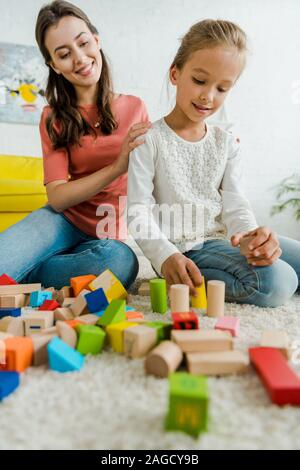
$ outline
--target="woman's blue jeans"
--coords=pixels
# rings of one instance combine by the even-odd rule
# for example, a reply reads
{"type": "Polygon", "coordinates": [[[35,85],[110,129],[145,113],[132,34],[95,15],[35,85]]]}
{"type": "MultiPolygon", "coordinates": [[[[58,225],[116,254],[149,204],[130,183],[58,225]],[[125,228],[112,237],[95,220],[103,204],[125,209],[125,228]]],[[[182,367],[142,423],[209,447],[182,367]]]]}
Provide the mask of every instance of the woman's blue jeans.
{"type": "Polygon", "coordinates": [[[45,287],[53,286],[57,289],[70,284],[70,278],[83,275],[93,274],[97,276],[105,270],[109,268],[123,284],[127,290],[134,281],[138,272],[138,259],[130,247],[123,243],[115,240],[94,238],[84,233],[65,218],[63,214],[56,212],[48,205],[30,214],[30,215],[21,221],[0,234],[0,274],[5,273],[20,283],[40,283],[45,287]]]}
{"type": "Polygon", "coordinates": [[[248,264],[246,258],[240,254],[239,248],[232,247],[231,243],[226,240],[212,240],[206,241],[201,249],[193,250],[187,252],[184,254],[196,263],[206,280],[220,280],[225,282],[226,286],[226,301],[244,304],[251,304],[262,307],[276,307],[285,303],[299,289],[300,283],[300,242],[295,240],[283,237],[279,237],[280,244],[282,251],[281,258],[276,261],[273,265],[264,267],[255,267],[248,264]]]}

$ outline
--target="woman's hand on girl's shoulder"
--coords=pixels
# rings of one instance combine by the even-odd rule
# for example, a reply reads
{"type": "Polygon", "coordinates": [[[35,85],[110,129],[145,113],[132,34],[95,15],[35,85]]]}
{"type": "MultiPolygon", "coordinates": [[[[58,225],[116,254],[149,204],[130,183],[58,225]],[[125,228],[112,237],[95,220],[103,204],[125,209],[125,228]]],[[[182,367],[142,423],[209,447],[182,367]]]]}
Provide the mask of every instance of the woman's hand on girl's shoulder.
{"type": "Polygon", "coordinates": [[[139,123],[132,126],[129,131],[123,142],[121,149],[120,155],[116,161],[113,165],[113,169],[116,173],[117,176],[120,176],[128,171],[129,159],[130,152],[145,142],[145,139],[141,138],[140,137],[146,134],[149,129],[150,129],[152,124],[149,122],[144,123],[139,123]]]}
{"type": "Polygon", "coordinates": [[[189,286],[191,295],[196,295],[196,290],[194,289],[202,284],[202,278],[201,273],[199,269],[195,263],[184,255],[180,253],[175,253],[165,260],[161,268],[162,274],[166,281],[169,288],[172,284],[184,284],[189,286]]]}

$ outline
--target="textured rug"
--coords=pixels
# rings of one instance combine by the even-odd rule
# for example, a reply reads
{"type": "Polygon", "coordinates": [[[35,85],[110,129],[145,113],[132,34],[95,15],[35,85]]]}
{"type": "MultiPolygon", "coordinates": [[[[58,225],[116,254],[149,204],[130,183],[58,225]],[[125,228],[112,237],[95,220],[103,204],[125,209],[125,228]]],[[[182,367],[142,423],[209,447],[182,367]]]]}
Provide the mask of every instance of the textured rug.
{"type": "MultiPolygon", "coordinates": [[[[296,449],[300,449],[300,408],[288,407],[280,408],[272,404],[252,367],[246,375],[209,379],[210,398],[210,418],[209,431],[196,439],[184,434],[164,431],[164,420],[168,407],[168,380],[145,376],[142,359],[131,360],[111,351],[104,351],[100,356],[88,357],[82,372],[62,375],[49,371],[43,367],[30,369],[23,375],[21,387],[0,405],[0,449],[156,449],[296,449]]],[[[262,330],[271,328],[282,329],[288,332],[292,340],[300,339],[300,296],[296,296],[282,308],[268,309],[226,303],[226,313],[241,318],[241,329],[239,337],[235,341],[235,348],[245,350],[250,346],[258,344],[262,330]]],[[[149,298],[133,295],[132,305],[144,312],[148,319],[161,319],[160,315],[151,313],[149,298]]],[[[142,278],[153,275],[142,259],[140,277],[133,289],[134,293],[142,278]]],[[[214,319],[204,317],[200,319],[202,328],[214,327],[214,319]]],[[[293,367],[300,375],[300,366],[293,367]]],[[[163,318],[170,319],[169,313],[163,318]]]]}

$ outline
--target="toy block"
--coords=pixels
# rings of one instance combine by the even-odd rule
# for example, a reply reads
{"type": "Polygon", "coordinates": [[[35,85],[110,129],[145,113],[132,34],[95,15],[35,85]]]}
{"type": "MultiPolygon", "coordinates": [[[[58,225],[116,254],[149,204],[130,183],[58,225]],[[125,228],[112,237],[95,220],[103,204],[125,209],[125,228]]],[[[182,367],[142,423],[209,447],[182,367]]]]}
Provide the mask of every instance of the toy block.
{"type": "Polygon", "coordinates": [[[30,294],[30,306],[34,308],[40,307],[46,300],[52,300],[53,295],[52,292],[44,291],[35,291],[30,294]]]}
{"type": "Polygon", "coordinates": [[[247,371],[249,364],[249,358],[243,353],[236,350],[230,351],[215,352],[203,353],[187,353],[187,360],[188,370],[191,374],[198,375],[204,375],[209,376],[220,375],[220,376],[232,374],[241,374],[247,371]]]}
{"type": "Polygon", "coordinates": [[[143,324],[148,327],[155,328],[157,331],[157,341],[158,343],[164,340],[169,340],[171,335],[172,327],[172,323],[159,321],[155,321],[149,322],[149,321],[143,324]]]}
{"type": "Polygon", "coordinates": [[[220,317],[217,321],[217,322],[214,329],[224,331],[229,331],[233,337],[237,337],[239,333],[240,323],[240,319],[235,317],[229,316],[223,316],[225,317],[220,317]]]}
{"type": "Polygon", "coordinates": [[[75,319],[66,321],[64,322],[72,328],[77,328],[75,327],[79,324],[83,324],[80,319],[76,318],[78,319],[75,319]]]}
{"type": "Polygon", "coordinates": [[[111,324],[116,323],[122,322],[126,320],[125,309],[125,301],[121,299],[114,299],[108,306],[105,311],[103,315],[99,318],[97,325],[105,327],[111,324]]]}
{"type": "Polygon", "coordinates": [[[57,301],[53,300],[45,300],[42,305],[37,309],[40,311],[52,311],[56,310],[56,309],[61,307],[61,306],[57,301]]]}
{"type": "Polygon", "coordinates": [[[251,361],[258,373],[269,395],[272,402],[280,406],[287,405],[300,405],[300,379],[291,368],[282,353],[278,349],[259,347],[257,348],[250,348],[249,352],[251,361]]]}
{"type": "Polygon", "coordinates": [[[75,298],[76,297],[80,294],[82,290],[88,290],[88,287],[91,282],[96,279],[96,276],[92,275],[83,275],[85,276],[80,276],[72,278],[70,281],[70,283],[74,293],[75,298]]]}
{"type": "Polygon", "coordinates": [[[12,334],[0,331],[0,341],[4,341],[6,339],[15,336],[13,335],[12,334]]]}
{"type": "Polygon", "coordinates": [[[44,287],[43,292],[51,292],[53,296],[55,295],[57,291],[56,290],[53,286],[49,287],[45,288],[44,287]]]}
{"type": "Polygon", "coordinates": [[[138,326],[138,324],[133,322],[124,321],[122,322],[110,324],[106,327],[106,332],[111,346],[115,352],[122,353],[124,352],[124,331],[128,328],[134,327],[138,326]]]}
{"type": "Polygon", "coordinates": [[[62,307],[54,310],[54,320],[57,321],[63,321],[75,319],[73,313],[71,309],[67,307],[62,307]]]}
{"type": "Polygon", "coordinates": [[[32,313],[28,313],[24,315],[25,332],[25,336],[29,336],[40,333],[40,331],[46,329],[53,327],[54,321],[54,311],[36,311],[32,313]]]}
{"type": "Polygon", "coordinates": [[[20,381],[20,374],[14,371],[7,372],[9,371],[0,371],[0,401],[7,397],[11,394],[19,387],[20,381]]]}
{"type": "Polygon", "coordinates": [[[18,317],[16,318],[8,316],[10,317],[5,317],[0,320],[0,331],[11,334],[14,336],[18,336],[22,337],[25,335],[24,318],[22,317],[18,317]]]}
{"type": "Polygon", "coordinates": [[[192,308],[200,309],[205,310],[207,309],[207,298],[206,294],[205,279],[203,275],[202,278],[202,283],[200,286],[196,287],[195,288],[197,295],[198,296],[191,296],[191,304],[192,308]]]}
{"type": "Polygon", "coordinates": [[[182,329],[189,330],[194,329],[198,329],[199,327],[198,319],[197,315],[193,312],[184,312],[186,313],[180,312],[182,313],[172,313],[173,327],[173,329],[179,330],[182,329]]]}
{"type": "Polygon", "coordinates": [[[65,286],[59,290],[56,295],[56,299],[62,306],[63,304],[65,299],[68,298],[75,298],[74,296],[73,289],[69,286],[65,286]]]}
{"type": "Polygon", "coordinates": [[[57,336],[58,334],[56,326],[54,326],[49,328],[43,329],[41,330],[39,334],[40,335],[48,335],[57,336]]]}
{"type": "Polygon", "coordinates": [[[26,298],[25,294],[20,294],[16,295],[12,295],[2,296],[0,298],[0,308],[6,308],[10,309],[21,308],[25,306],[25,302],[26,298]]]}
{"type": "Polygon", "coordinates": [[[150,286],[150,295],[152,311],[158,313],[164,314],[168,310],[167,299],[167,290],[166,283],[165,279],[161,279],[157,278],[158,279],[152,279],[149,284],[150,286]]]}
{"type": "Polygon", "coordinates": [[[171,341],[163,341],[154,349],[147,355],[144,366],[145,366],[145,372],[148,374],[153,375],[160,378],[165,378],[171,373],[175,371],[180,365],[182,361],[183,357],[182,351],[179,346],[171,341]]]}
{"type": "Polygon", "coordinates": [[[102,288],[93,291],[87,294],[85,294],[85,298],[87,302],[88,309],[90,313],[94,313],[102,310],[107,308],[106,307],[110,304],[109,303],[104,292],[102,288]]]}
{"type": "Polygon", "coordinates": [[[74,349],[76,349],[77,341],[77,336],[76,327],[74,328],[67,324],[68,323],[63,321],[59,321],[56,323],[56,327],[58,335],[64,342],[74,349]]]}
{"type": "Polygon", "coordinates": [[[175,284],[171,286],[170,287],[169,295],[170,297],[170,308],[172,313],[190,312],[189,297],[189,286],[182,284],[175,284]]]}
{"type": "Polygon", "coordinates": [[[124,334],[124,352],[127,357],[134,358],[139,358],[144,356],[156,346],[157,342],[157,335],[155,329],[147,327],[143,325],[138,325],[132,328],[125,329],[124,334]]]}
{"type": "Polygon", "coordinates": [[[50,334],[46,335],[42,334],[32,335],[33,349],[34,349],[33,358],[33,365],[36,367],[43,365],[48,364],[48,354],[47,347],[49,343],[53,338],[55,335],[50,334]]]}
{"type": "Polygon", "coordinates": [[[127,300],[127,291],[119,280],[110,270],[107,270],[102,273],[93,281],[89,284],[89,288],[93,291],[102,288],[107,298],[108,302],[110,302],[113,300],[127,300]]]}
{"type": "Polygon", "coordinates": [[[80,321],[82,324],[89,325],[96,325],[99,319],[99,317],[95,314],[88,314],[80,316],[80,321]]]}
{"type": "Polygon", "coordinates": [[[143,296],[150,296],[150,286],[149,282],[146,282],[142,283],[138,290],[138,295],[143,296]]]}
{"type": "Polygon", "coordinates": [[[129,320],[144,319],[144,314],[140,313],[142,312],[130,311],[128,311],[124,314],[126,315],[126,319],[129,320]]]}
{"type": "Polygon", "coordinates": [[[85,359],[83,355],[77,351],[72,348],[58,337],[54,337],[51,341],[47,346],[49,363],[50,368],[54,371],[62,373],[69,372],[79,371],[83,367],[85,359]]]}
{"type": "Polygon", "coordinates": [[[76,298],[74,302],[70,305],[70,309],[72,310],[74,317],[78,317],[81,315],[88,314],[90,313],[87,306],[87,302],[85,296],[85,294],[89,293],[89,291],[84,289],[81,292],[76,298]]]}
{"type": "Polygon", "coordinates": [[[260,345],[262,347],[270,347],[272,348],[279,349],[286,358],[288,361],[289,357],[290,340],[287,333],[283,331],[269,330],[265,330],[267,331],[263,331],[261,338],[260,345]]]}
{"type": "Polygon", "coordinates": [[[0,277],[0,286],[16,285],[18,284],[14,279],[9,276],[5,274],[2,274],[0,277]]]}
{"type": "Polygon", "coordinates": [[[6,346],[6,364],[0,364],[0,370],[15,371],[20,373],[24,371],[32,364],[33,354],[33,344],[31,338],[19,337],[11,337],[13,338],[8,338],[4,341],[6,346]]]}
{"type": "Polygon", "coordinates": [[[21,315],[21,308],[15,308],[9,309],[11,308],[6,309],[2,308],[0,310],[0,319],[1,319],[8,316],[13,317],[20,317],[21,315]]]}
{"type": "Polygon", "coordinates": [[[181,431],[191,435],[194,437],[198,437],[200,433],[207,431],[208,427],[209,397],[208,386],[206,377],[196,377],[184,372],[178,372],[169,375],[169,408],[165,423],[165,427],[167,431],[181,431]]]}
{"type": "Polygon", "coordinates": [[[32,292],[36,291],[41,290],[42,286],[38,283],[34,284],[26,284],[8,285],[0,286],[0,296],[5,295],[29,294],[32,292]]]}
{"type": "Polygon", "coordinates": [[[233,339],[230,333],[226,331],[212,330],[172,330],[171,339],[181,348],[184,353],[193,352],[211,352],[231,350],[233,349],[233,339]]]}
{"type": "Polygon", "coordinates": [[[72,304],[76,301],[76,297],[70,297],[69,299],[69,297],[64,299],[61,305],[64,308],[70,308],[72,304]]]}
{"type": "Polygon", "coordinates": [[[225,291],[225,282],[216,280],[212,280],[207,282],[207,315],[210,317],[220,317],[224,315],[225,291]]]}
{"type": "Polygon", "coordinates": [[[91,325],[77,325],[76,329],[79,335],[78,340],[77,347],[77,351],[84,355],[91,354],[95,355],[100,353],[102,351],[106,335],[106,333],[101,328],[91,325]]]}

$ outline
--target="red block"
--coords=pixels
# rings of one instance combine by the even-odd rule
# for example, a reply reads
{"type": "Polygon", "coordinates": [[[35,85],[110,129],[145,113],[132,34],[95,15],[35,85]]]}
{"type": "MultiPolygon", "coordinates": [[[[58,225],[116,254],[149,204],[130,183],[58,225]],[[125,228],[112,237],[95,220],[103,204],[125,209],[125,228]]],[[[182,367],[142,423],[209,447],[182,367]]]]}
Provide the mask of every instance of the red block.
{"type": "Polygon", "coordinates": [[[259,347],[257,348],[250,348],[249,351],[250,359],[257,371],[270,396],[272,402],[278,405],[300,405],[300,379],[291,368],[282,353],[278,349],[259,347]]]}
{"type": "Polygon", "coordinates": [[[45,300],[43,304],[40,306],[38,310],[41,311],[53,311],[58,308],[61,308],[61,306],[57,301],[53,300],[45,300]]]}
{"type": "Polygon", "coordinates": [[[6,274],[2,274],[0,277],[0,284],[1,286],[8,285],[16,285],[18,284],[15,280],[11,278],[7,275],[6,274]]]}
{"type": "Polygon", "coordinates": [[[186,312],[172,313],[173,327],[173,329],[182,330],[186,330],[197,329],[199,328],[198,319],[197,315],[194,312],[190,311],[191,312],[186,312]]]}

